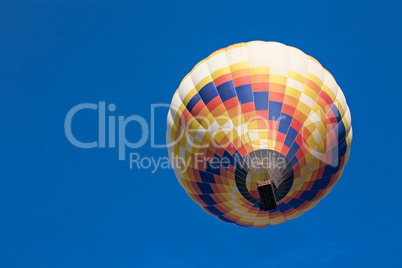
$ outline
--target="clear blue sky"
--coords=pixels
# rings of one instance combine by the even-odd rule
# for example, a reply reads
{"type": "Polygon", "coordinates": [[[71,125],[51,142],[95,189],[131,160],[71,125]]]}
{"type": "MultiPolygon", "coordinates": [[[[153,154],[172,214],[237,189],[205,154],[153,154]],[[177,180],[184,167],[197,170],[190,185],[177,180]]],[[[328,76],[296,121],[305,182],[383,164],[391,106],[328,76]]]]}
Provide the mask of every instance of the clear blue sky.
{"type": "MultiPolygon", "coordinates": [[[[258,267],[401,267],[401,199],[402,179],[398,171],[401,147],[400,133],[401,85],[401,5],[399,1],[157,1],[89,1],[73,4],[66,1],[0,1],[0,268],[31,267],[258,267]],[[354,134],[351,156],[341,179],[330,194],[312,210],[295,220],[262,229],[240,227],[224,223],[206,213],[185,194],[171,169],[160,169],[152,174],[150,170],[130,169],[128,161],[119,161],[117,148],[80,149],[69,143],[64,133],[64,118],[72,107],[82,102],[115,104],[117,109],[107,115],[121,116],[140,115],[149,121],[151,103],[169,103],[181,80],[197,62],[215,50],[234,43],[252,40],[276,41],[299,48],[319,60],[334,76],[344,92],[351,110],[354,134]]],[[[83,110],[73,123],[74,134],[83,142],[97,139],[97,112],[83,110]]],[[[160,109],[156,114],[156,142],[164,143],[166,124],[166,110],[160,109]]],[[[167,157],[167,149],[152,149],[149,140],[142,148],[126,150],[148,157],[167,157]]],[[[141,136],[137,124],[127,126],[127,138],[134,141],[141,136]]]]}

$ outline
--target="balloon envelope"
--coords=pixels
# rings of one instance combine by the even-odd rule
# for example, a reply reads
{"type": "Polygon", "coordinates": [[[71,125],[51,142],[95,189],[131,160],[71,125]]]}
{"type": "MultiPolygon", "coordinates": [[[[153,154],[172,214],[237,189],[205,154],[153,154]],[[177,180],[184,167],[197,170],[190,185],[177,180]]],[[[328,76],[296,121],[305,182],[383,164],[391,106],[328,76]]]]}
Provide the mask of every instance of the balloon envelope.
{"type": "Polygon", "coordinates": [[[190,197],[206,211],[225,222],[246,226],[264,227],[273,224],[280,224],[290,219],[294,219],[313,207],[328,194],[341,175],[349,155],[352,138],[351,116],[343,93],[330,73],[320,65],[318,61],[295,48],[274,42],[255,41],[237,44],[216,51],[196,65],[190,73],[183,79],[172,100],[167,120],[167,141],[170,159],[178,181],[190,197]],[[256,182],[269,178],[273,183],[277,209],[265,211],[260,209],[260,201],[256,182]]]}

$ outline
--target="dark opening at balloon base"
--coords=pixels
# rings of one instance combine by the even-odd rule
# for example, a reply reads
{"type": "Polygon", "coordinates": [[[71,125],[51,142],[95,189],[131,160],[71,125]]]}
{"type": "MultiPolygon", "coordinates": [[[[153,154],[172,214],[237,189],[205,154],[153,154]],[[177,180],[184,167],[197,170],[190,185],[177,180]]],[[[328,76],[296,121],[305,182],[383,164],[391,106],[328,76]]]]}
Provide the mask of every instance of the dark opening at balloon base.
{"type": "Polygon", "coordinates": [[[277,208],[277,206],[274,193],[273,186],[272,182],[268,180],[264,180],[264,181],[257,182],[257,187],[260,197],[261,202],[260,205],[260,210],[267,211],[273,210],[277,208]]]}

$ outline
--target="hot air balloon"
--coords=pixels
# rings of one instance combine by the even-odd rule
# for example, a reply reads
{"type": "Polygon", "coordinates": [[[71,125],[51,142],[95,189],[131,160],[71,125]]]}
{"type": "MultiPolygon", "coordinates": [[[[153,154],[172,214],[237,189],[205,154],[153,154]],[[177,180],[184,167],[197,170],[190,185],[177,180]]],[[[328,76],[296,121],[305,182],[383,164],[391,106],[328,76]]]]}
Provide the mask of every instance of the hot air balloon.
{"type": "Polygon", "coordinates": [[[349,156],[352,138],[351,115],[343,93],[332,76],[318,61],[295,48],[276,42],[253,41],[233,45],[216,51],[200,62],[185,76],[173,97],[167,119],[167,142],[170,161],[178,181],[193,201],[200,205],[205,211],[223,221],[243,226],[262,227],[279,224],[298,217],[313,207],[330,192],[342,173],[349,156]]]}

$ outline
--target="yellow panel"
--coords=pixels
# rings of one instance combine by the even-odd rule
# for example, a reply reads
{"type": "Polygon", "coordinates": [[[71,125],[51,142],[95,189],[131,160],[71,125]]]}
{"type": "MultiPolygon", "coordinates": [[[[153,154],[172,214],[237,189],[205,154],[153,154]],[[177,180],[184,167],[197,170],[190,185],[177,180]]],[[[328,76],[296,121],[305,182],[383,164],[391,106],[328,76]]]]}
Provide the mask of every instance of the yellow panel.
{"type": "MultiPolygon", "coordinates": [[[[285,90],[285,95],[287,95],[292,97],[298,100],[300,99],[301,93],[300,91],[288,86],[287,86],[285,90]]],[[[285,97],[286,99],[286,96],[285,97]]]]}
{"type": "Polygon", "coordinates": [[[249,63],[247,62],[240,62],[230,65],[230,69],[232,73],[233,72],[241,69],[248,69],[249,67],[249,63]]]}
{"type": "Polygon", "coordinates": [[[303,89],[303,93],[307,95],[314,101],[316,101],[318,97],[318,95],[315,91],[310,88],[306,86],[303,89]]]}
{"type": "Polygon", "coordinates": [[[305,83],[305,77],[302,75],[296,72],[292,71],[288,71],[288,78],[294,79],[295,80],[303,84],[305,83]]]}
{"type": "Polygon", "coordinates": [[[320,87],[322,87],[323,83],[318,77],[311,73],[307,73],[307,77],[310,81],[311,80],[320,87]]]}
{"type": "Polygon", "coordinates": [[[183,102],[183,103],[186,107],[187,105],[192,98],[198,93],[196,89],[195,88],[189,91],[189,92],[184,99],[183,102]]]}
{"type": "Polygon", "coordinates": [[[230,68],[228,67],[224,67],[212,73],[211,76],[214,80],[223,75],[231,73],[230,72],[230,68]]]}
{"type": "Polygon", "coordinates": [[[208,76],[204,78],[200,81],[198,83],[196,86],[197,91],[199,91],[207,84],[213,81],[211,76],[208,76]]]}
{"type": "Polygon", "coordinates": [[[275,75],[271,74],[269,76],[269,83],[275,83],[279,84],[286,85],[287,77],[279,75],[275,75]]]}
{"type": "Polygon", "coordinates": [[[298,110],[303,113],[303,114],[307,116],[309,115],[311,110],[310,107],[309,107],[305,104],[303,102],[299,102],[297,107],[297,111],[298,110]]]}
{"type": "Polygon", "coordinates": [[[250,68],[250,71],[251,75],[262,74],[269,74],[269,67],[265,66],[263,67],[254,67],[250,68]]]}

